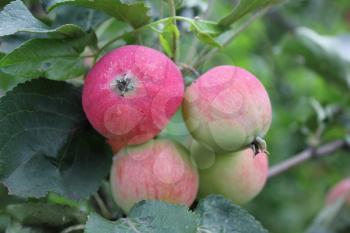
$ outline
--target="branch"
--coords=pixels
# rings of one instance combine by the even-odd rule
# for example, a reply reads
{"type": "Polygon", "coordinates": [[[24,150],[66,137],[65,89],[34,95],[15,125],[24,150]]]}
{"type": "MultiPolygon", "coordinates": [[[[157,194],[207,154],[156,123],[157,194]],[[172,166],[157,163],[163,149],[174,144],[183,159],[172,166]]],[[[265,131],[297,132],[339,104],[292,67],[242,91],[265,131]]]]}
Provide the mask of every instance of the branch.
{"type": "Polygon", "coordinates": [[[61,233],[68,233],[76,231],[80,231],[85,229],[85,225],[81,224],[77,225],[71,226],[62,231],[61,233]]]}
{"type": "Polygon", "coordinates": [[[346,148],[348,146],[345,140],[335,140],[335,141],[325,144],[316,148],[311,147],[278,164],[271,167],[269,171],[269,178],[279,175],[279,174],[284,172],[291,168],[296,166],[312,158],[317,158],[326,156],[340,149],[346,148]]]}
{"type": "Polygon", "coordinates": [[[103,217],[107,218],[105,219],[110,219],[112,218],[112,214],[110,212],[102,199],[99,195],[98,193],[97,193],[93,195],[94,199],[95,199],[96,203],[100,210],[103,217]]]}

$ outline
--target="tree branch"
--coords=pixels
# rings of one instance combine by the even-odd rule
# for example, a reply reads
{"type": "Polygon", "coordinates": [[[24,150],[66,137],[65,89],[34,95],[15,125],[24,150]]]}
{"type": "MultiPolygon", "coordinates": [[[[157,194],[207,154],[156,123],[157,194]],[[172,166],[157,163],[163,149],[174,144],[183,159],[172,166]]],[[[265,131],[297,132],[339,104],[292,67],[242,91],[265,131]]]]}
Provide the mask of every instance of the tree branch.
{"type": "Polygon", "coordinates": [[[276,176],[283,172],[300,164],[312,158],[317,158],[326,156],[340,149],[342,149],[348,147],[348,146],[345,140],[335,140],[335,141],[325,144],[316,148],[311,147],[278,164],[271,167],[269,171],[269,178],[276,176]]]}

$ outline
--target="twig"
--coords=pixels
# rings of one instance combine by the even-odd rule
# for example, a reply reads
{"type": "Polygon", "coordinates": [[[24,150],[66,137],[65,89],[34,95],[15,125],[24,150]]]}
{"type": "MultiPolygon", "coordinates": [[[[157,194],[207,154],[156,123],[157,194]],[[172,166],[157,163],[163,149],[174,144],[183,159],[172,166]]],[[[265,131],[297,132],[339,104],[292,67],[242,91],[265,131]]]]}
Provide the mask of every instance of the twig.
{"type": "Polygon", "coordinates": [[[318,147],[318,148],[311,147],[278,164],[271,167],[269,171],[269,178],[276,176],[283,172],[304,162],[312,158],[317,158],[326,156],[340,149],[347,147],[347,144],[345,140],[335,140],[335,141],[328,143],[318,147]]]}
{"type": "MultiPolygon", "coordinates": [[[[257,12],[251,17],[246,21],[240,25],[240,26],[237,30],[233,31],[231,35],[222,43],[222,47],[225,47],[231,43],[238,35],[244,31],[257,19],[261,17],[267,13],[270,9],[270,7],[267,7],[257,12]]],[[[214,48],[213,48],[203,56],[199,55],[198,58],[200,59],[196,61],[193,66],[195,67],[199,67],[197,66],[204,63],[203,62],[208,60],[212,58],[220,49],[221,48],[216,47],[214,48]]]]}
{"type": "Polygon", "coordinates": [[[194,74],[196,77],[196,78],[200,76],[200,74],[195,68],[188,65],[184,63],[180,63],[178,64],[181,70],[187,70],[194,74]]]}
{"type": "Polygon", "coordinates": [[[84,230],[85,229],[85,225],[81,224],[77,225],[71,226],[63,230],[61,233],[68,233],[80,230],[84,230]]]}
{"type": "Polygon", "coordinates": [[[101,211],[101,213],[105,218],[110,219],[112,218],[112,215],[101,198],[98,193],[94,194],[93,196],[98,206],[101,211]]]}
{"type": "Polygon", "coordinates": [[[152,28],[157,25],[168,21],[169,19],[178,20],[184,21],[190,23],[192,22],[192,19],[186,17],[178,16],[173,16],[175,17],[171,17],[163,18],[158,20],[142,26],[133,30],[117,36],[113,38],[104,44],[98,51],[96,55],[96,60],[102,52],[111,45],[115,42],[126,37],[137,34],[142,31],[147,29],[152,28]]]}

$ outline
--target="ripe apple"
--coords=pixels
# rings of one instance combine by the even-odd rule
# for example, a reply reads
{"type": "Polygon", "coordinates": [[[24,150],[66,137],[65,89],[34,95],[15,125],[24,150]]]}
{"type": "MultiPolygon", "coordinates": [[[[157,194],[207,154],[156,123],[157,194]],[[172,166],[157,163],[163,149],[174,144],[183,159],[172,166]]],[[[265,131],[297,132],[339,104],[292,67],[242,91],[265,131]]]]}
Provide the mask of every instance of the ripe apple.
{"type": "Polygon", "coordinates": [[[219,153],[225,153],[239,150],[246,147],[264,136],[270,127],[272,116],[271,104],[267,92],[259,80],[250,73],[242,68],[230,66],[219,66],[210,70],[197,79],[186,91],[183,107],[183,113],[186,124],[193,137],[200,143],[209,146],[215,151],[219,153]]]}
{"type": "MultiPolygon", "coordinates": [[[[216,155],[214,158],[212,153],[207,153],[193,156],[196,161],[200,158],[202,167],[199,167],[200,182],[199,191],[199,197],[202,198],[210,194],[220,194],[238,204],[243,204],[248,202],[254,198],[262,189],[266,182],[268,174],[268,160],[267,156],[263,151],[257,154],[250,148],[236,152],[232,152],[228,154],[216,155]],[[209,159],[205,159],[206,155],[209,159]]],[[[202,149],[195,148],[190,151],[208,151],[208,148],[202,149]]],[[[199,143],[197,146],[201,146],[199,143]]]]}
{"type": "Polygon", "coordinates": [[[176,65],[168,58],[163,54],[153,49],[141,46],[131,45],[113,50],[101,58],[91,70],[87,76],[83,90],[83,107],[89,121],[96,130],[107,138],[115,151],[128,144],[140,144],[149,140],[159,133],[165,126],[169,120],[175,113],[181,104],[184,92],[184,83],[182,75],[176,65]]]}
{"type": "Polygon", "coordinates": [[[326,197],[326,204],[328,205],[332,204],[338,200],[342,198],[345,198],[347,203],[350,205],[350,178],[346,178],[342,180],[334,186],[331,189],[328,193],[326,197]]]}
{"type": "Polygon", "coordinates": [[[127,213],[134,204],[142,200],[160,200],[175,204],[183,204],[189,206],[192,204],[196,197],[198,189],[198,174],[196,169],[189,157],[187,150],[177,143],[163,139],[152,140],[142,145],[130,146],[124,148],[115,156],[111,171],[111,175],[110,179],[113,196],[117,204],[127,213]]]}

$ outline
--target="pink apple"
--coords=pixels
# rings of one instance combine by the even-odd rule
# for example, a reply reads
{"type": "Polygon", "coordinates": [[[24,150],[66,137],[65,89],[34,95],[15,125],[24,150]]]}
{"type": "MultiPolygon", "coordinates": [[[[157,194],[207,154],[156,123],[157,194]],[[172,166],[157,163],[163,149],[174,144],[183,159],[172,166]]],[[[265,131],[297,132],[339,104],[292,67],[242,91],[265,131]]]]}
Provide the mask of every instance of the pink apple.
{"type": "Polygon", "coordinates": [[[206,165],[199,170],[200,179],[199,197],[202,198],[210,194],[220,194],[237,204],[243,204],[248,202],[254,198],[263,188],[266,182],[268,174],[268,158],[266,154],[262,152],[255,155],[254,151],[249,148],[244,150],[232,153],[221,155],[216,155],[214,158],[212,153],[208,153],[203,151],[210,151],[207,149],[199,151],[206,153],[199,156],[194,156],[195,158],[200,159],[202,164],[206,165]],[[207,161],[203,158],[207,156],[208,157],[207,161]]]}
{"type": "Polygon", "coordinates": [[[160,200],[175,204],[181,204],[189,206],[192,204],[196,197],[198,189],[198,174],[196,169],[190,159],[187,150],[180,145],[171,141],[162,139],[159,139],[150,141],[145,144],[123,148],[114,158],[114,162],[111,171],[111,175],[110,179],[113,195],[116,203],[127,213],[133,205],[142,200],[160,200]]]}
{"type": "Polygon", "coordinates": [[[128,144],[141,144],[151,139],[161,131],[175,113],[181,104],[184,92],[184,84],[182,75],[176,65],[168,58],[163,54],[153,49],[141,46],[132,45],[122,47],[114,50],[103,56],[91,70],[87,76],[83,90],[83,107],[88,119],[94,128],[100,133],[108,138],[115,151],[128,144]]]}
{"type": "Polygon", "coordinates": [[[264,87],[256,77],[242,68],[230,66],[219,66],[210,70],[199,78],[186,90],[185,99],[183,106],[183,113],[186,124],[193,137],[200,143],[209,146],[217,152],[221,153],[235,151],[242,149],[253,143],[258,137],[262,138],[266,133],[270,126],[272,118],[272,113],[270,99],[264,87]]]}
{"type": "Polygon", "coordinates": [[[332,204],[338,200],[342,198],[345,198],[347,203],[350,204],[350,178],[346,178],[342,180],[333,187],[331,189],[328,193],[326,199],[326,204],[328,205],[332,204]]]}

